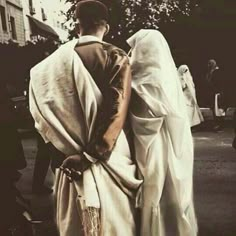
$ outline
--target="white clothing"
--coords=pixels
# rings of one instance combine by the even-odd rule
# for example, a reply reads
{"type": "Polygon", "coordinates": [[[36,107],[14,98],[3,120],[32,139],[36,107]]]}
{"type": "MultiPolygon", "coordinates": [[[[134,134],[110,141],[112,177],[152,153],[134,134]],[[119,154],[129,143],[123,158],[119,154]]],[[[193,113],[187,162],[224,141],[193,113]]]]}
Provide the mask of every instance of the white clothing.
{"type": "MultiPolygon", "coordinates": [[[[92,136],[96,115],[103,98],[100,91],[78,55],[74,50],[77,40],[73,40],[60,47],[59,49],[31,70],[30,93],[30,110],[35,121],[35,125],[38,130],[46,142],[50,142],[59,150],[68,156],[81,152],[92,136]]],[[[90,218],[96,217],[100,218],[101,236],[121,235],[136,236],[135,221],[135,213],[134,209],[136,193],[141,181],[135,178],[136,169],[130,157],[130,152],[126,138],[122,130],[109,160],[105,162],[98,161],[92,164],[90,168],[83,173],[81,180],[69,182],[64,173],[57,169],[55,184],[56,221],[61,236],[65,236],[98,235],[98,226],[89,227],[95,230],[87,234],[85,229],[90,222],[90,218]],[[88,211],[91,208],[100,210],[93,212],[88,211]]]]}
{"type": "Polygon", "coordinates": [[[224,109],[223,109],[219,106],[219,102],[221,94],[220,93],[216,93],[218,94],[215,94],[215,101],[214,106],[215,104],[214,110],[216,118],[217,117],[225,117],[226,113],[225,113],[224,109]]]}
{"type": "Polygon", "coordinates": [[[131,63],[132,73],[133,77],[132,86],[134,93],[131,103],[131,122],[135,138],[135,149],[137,162],[144,180],[139,204],[142,212],[141,229],[141,236],[193,236],[197,235],[197,225],[193,205],[193,201],[192,197],[193,193],[192,187],[193,175],[193,143],[181,86],[173,59],[168,45],[164,37],[159,31],[153,30],[140,30],[127,41],[132,48],[131,63]]]}
{"type": "Polygon", "coordinates": [[[187,108],[188,115],[191,127],[192,127],[199,124],[204,121],[204,119],[202,115],[199,107],[197,101],[195,87],[191,74],[187,65],[181,65],[178,69],[179,77],[181,82],[184,95],[185,101],[187,108]]]}

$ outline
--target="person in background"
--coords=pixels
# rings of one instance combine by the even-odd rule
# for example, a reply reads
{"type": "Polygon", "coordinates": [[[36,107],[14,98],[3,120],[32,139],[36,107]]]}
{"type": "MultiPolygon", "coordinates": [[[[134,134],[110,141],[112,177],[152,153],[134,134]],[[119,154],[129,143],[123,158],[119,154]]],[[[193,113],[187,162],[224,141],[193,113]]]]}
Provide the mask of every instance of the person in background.
{"type": "Polygon", "coordinates": [[[51,160],[51,155],[48,148],[47,144],[45,144],[45,143],[41,136],[37,132],[37,152],[35,162],[33,177],[33,181],[32,190],[33,194],[48,194],[52,193],[52,189],[49,189],[51,188],[45,186],[44,184],[48,170],[51,160]]]}
{"type": "Polygon", "coordinates": [[[233,123],[235,136],[233,140],[232,146],[235,150],[236,148],[236,111],[234,112],[233,123]]]}
{"type": "Polygon", "coordinates": [[[4,81],[0,81],[0,187],[1,191],[0,198],[0,235],[8,236],[15,235],[28,235],[30,236],[32,232],[30,227],[23,215],[24,210],[19,203],[18,205],[17,199],[20,194],[16,188],[15,183],[20,179],[21,175],[19,171],[26,167],[26,162],[22,145],[21,140],[19,134],[17,130],[16,119],[16,115],[6,87],[6,83],[4,81]]]}
{"type": "Polygon", "coordinates": [[[37,133],[37,148],[38,148],[35,161],[34,173],[33,174],[33,181],[32,190],[33,194],[40,195],[46,194],[50,194],[54,191],[52,189],[44,185],[47,174],[50,165],[51,163],[51,169],[54,174],[55,174],[55,169],[60,167],[60,166],[64,159],[64,155],[58,150],[50,143],[45,143],[43,139],[39,133],[37,133]]]}
{"type": "Polygon", "coordinates": [[[214,123],[213,130],[216,131],[220,131],[222,130],[224,121],[226,106],[224,99],[224,85],[223,81],[222,74],[219,67],[214,59],[210,59],[208,62],[208,65],[206,77],[206,91],[208,95],[208,99],[213,115],[213,119],[214,123]]]}
{"type": "Polygon", "coordinates": [[[202,122],[204,121],[204,119],[201,112],[197,101],[195,87],[192,76],[189,69],[187,65],[182,65],[178,68],[178,72],[182,87],[187,107],[188,116],[189,118],[191,128],[192,127],[198,125],[202,122]]]}

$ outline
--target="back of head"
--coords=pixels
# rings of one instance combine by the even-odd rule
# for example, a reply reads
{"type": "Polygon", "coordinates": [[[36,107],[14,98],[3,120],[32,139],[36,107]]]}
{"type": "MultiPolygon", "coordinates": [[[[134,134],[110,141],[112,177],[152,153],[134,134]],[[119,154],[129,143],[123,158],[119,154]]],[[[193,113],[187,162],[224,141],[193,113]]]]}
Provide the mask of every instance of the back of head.
{"type": "Polygon", "coordinates": [[[154,88],[155,86],[160,91],[164,91],[165,96],[169,101],[169,105],[173,111],[175,108],[179,108],[175,111],[177,112],[181,111],[184,100],[180,83],[175,63],[171,54],[170,49],[166,40],[160,32],[156,30],[142,29],[136,33],[127,40],[132,49],[131,61],[132,71],[132,84],[133,88],[139,89],[141,84],[147,86],[154,88]]]}
{"type": "Polygon", "coordinates": [[[102,3],[98,1],[94,0],[85,0],[78,3],[76,9],[76,17],[79,21],[80,27],[81,27],[85,30],[89,31],[94,30],[98,30],[100,26],[104,26],[107,24],[109,15],[108,12],[108,8],[102,3]]]}
{"type": "Polygon", "coordinates": [[[179,65],[178,72],[180,76],[181,74],[181,76],[185,74],[185,73],[189,71],[189,69],[187,65],[181,65],[180,67],[179,65]]]}
{"type": "Polygon", "coordinates": [[[146,71],[149,68],[153,68],[157,69],[170,67],[170,66],[176,70],[172,56],[167,42],[164,37],[160,32],[156,30],[146,29],[142,29],[136,33],[127,40],[128,44],[132,47],[132,54],[131,58],[132,66],[135,67],[135,71],[139,71],[139,69],[145,68],[146,71]]]}
{"type": "Polygon", "coordinates": [[[208,68],[211,69],[215,69],[217,66],[217,64],[215,60],[214,59],[210,59],[208,62],[208,68]]]}

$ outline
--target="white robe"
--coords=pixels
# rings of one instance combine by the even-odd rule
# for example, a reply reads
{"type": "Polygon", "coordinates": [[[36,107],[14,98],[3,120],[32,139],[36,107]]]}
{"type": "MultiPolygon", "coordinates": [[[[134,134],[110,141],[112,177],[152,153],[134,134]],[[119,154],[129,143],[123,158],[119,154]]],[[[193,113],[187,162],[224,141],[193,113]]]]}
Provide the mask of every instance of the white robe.
{"type": "MultiPolygon", "coordinates": [[[[34,67],[31,71],[30,94],[30,110],[35,121],[35,126],[46,142],[50,142],[59,150],[67,156],[83,151],[83,147],[88,143],[92,135],[97,112],[103,98],[101,93],[80,59],[78,55],[74,50],[77,40],[74,40],[62,46],[49,57],[34,67]]],[[[55,185],[56,222],[61,236],[66,236],[97,235],[98,231],[98,225],[90,226],[90,217],[99,217],[93,212],[89,212],[88,209],[99,209],[101,233],[99,235],[105,236],[118,235],[136,236],[135,213],[135,199],[137,190],[142,182],[135,178],[136,167],[131,160],[129,147],[123,130],[118,139],[109,161],[105,162],[97,161],[87,170],[83,173],[83,177],[80,181],[75,181],[71,184],[66,177],[61,171],[57,170],[55,185]],[[94,232],[85,233],[88,228],[94,232]]]]}
{"type": "Polygon", "coordinates": [[[199,124],[204,121],[204,119],[202,115],[199,107],[197,101],[195,87],[191,74],[187,65],[181,65],[178,70],[179,75],[182,86],[183,91],[185,100],[185,105],[186,103],[188,115],[191,127],[195,126],[199,124]]]}
{"type": "Polygon", "coordinates": [[[193,236],[197,235],[197,226],[193,204],[193,188],[192,184],[193,180],[193,143],[183,95],[176,68],[166,41],[160,32],[153,30],[140,30],[127,41],[132,49],[131,63],[133,78],[132,87],[134,91],[134,95],[131,102],[131,121],[135,138],[135,146],[137,162],[144,180],[142,191],[140,198],[140,207],[142,212],[141,229],[141,236],[193,236]]]}

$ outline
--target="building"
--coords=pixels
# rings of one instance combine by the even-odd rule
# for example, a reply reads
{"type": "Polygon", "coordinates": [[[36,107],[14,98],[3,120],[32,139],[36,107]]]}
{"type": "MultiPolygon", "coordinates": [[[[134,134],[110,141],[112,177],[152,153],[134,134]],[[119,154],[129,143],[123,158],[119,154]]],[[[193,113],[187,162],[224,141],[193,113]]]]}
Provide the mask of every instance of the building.
{"type": "Polygon", "coordinates": [[[66,41],[68,36],[68,31],[64,24],[66,20],[64,15],[62,12],[65,5],[59,0],[22,0],[23,11],[24,17],[25,35],[26,41],[33,41],[43,37],[44,38],[52,38],[56,40],[60,38],[60,41],[66,41]]]}
{"type": "Polygon", "coordinates": [[[20,0],[0,0],[0,43],[5,43],[11,41],[18,43],[20,45],[24,45],[26,41],[25,37],[24,26],[23,8],[20,0]]]}
{"type": "Polygon", "coordinates": [[[21,46],[25,45],[27,41],[33,41],[37,40],[41,38],[51,38],[62,41],[66,41],[68,36],[68,30],[64,23],[66,20],[64,13],[67,9],[66,4],[61,0],[0,0],[0,43],[6,43],[10,41],[17,43],[21,46]]]}

